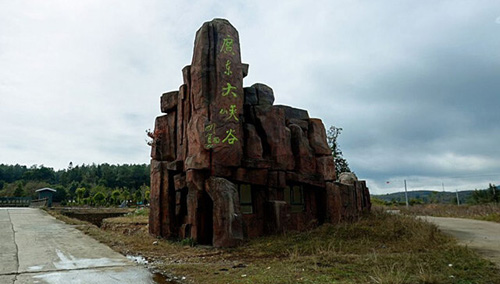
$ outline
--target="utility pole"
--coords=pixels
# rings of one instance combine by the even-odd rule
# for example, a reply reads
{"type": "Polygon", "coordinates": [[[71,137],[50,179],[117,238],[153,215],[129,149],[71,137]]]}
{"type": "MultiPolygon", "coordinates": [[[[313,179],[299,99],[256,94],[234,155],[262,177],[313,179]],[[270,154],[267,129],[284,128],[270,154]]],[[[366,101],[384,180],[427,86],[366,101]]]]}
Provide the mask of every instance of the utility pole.
{"type": "Polygon", "coordinates": [[[408,209],[409,205],[408,196],[407,189],[406,178],[404,181],[405,191],[406,206],[408,209]]]}
{"type": "Polygon", "coordinates": [[[456,189],[456,193],[457,205],[460,205],[460,201],[458,191],[458,189],[456,189]]]}

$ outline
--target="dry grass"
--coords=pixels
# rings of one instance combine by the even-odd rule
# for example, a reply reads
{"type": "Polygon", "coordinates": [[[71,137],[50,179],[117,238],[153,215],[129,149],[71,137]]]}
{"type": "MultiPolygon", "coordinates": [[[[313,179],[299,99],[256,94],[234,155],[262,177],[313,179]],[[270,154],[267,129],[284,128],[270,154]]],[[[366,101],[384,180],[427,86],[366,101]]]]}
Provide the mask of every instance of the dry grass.
{"type": "Polygon", "coordinates": [[[104,218],[103,223],[107,223],[114,224],[112,223],[119,224],[140,224],[147,225],[149,221],[149,220],[148,216],[144,216],[140,215],[142,216],[132,216],[118,217],[105,219],[104,218]]]}
{"type": "Polygon", "coordinates": [[[500,204],[469,205],[459,205],[461,206],[446,204],[428,204],[426,205],[415,205],[408,208],[402,206],[396,207],[403,213],[411,215],[423,215],[441,217],[448,217],[465,218],[483,220],[496,222],[500,222],[500,204]]]}
{"type": "MultiPolygon", "coordinates": [[[[311,231],[299,233],[293,232],[278,236],[271,236],[254,239],[239,247],[231,249],[217,249],[206,247],[196,247],[182,246],[181,242],[174,242],[155,238],[147,234],[147,230],[139,230],[132,234],[124,234],[119,230],[105,231],[91,225],[79,225],[81,230],[122,253],[146,256],[153,266],[168,275],[186,278],[180,283],[369,283],[399,283],[403,284],[420,283],[500,283],[500,272],[492,263],[481,259],[471,250],[456,245],[455,241],[439,232],[435,226],[408,216],[389,215],[378,211],[363,218],[355,224],[325,225],[311,231]]],[[[137,223],[130,218],[119,222],[137,223]]]]}

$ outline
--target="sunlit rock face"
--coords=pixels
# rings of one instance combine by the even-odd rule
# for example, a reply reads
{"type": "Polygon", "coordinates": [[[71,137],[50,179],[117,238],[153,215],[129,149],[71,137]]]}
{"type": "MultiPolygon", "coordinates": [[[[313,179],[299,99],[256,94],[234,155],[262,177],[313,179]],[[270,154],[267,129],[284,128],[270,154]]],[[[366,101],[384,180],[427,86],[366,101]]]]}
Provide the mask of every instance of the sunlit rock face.
{"type": "Polygon", "coordinates": [[[310,118],[307,111],[287,106],[274,105],[274,94],[271,87],[259,83],[243,88],[243,78],[248,74],[248,64],[242,64],[238,31],[225,19],[215,19],[206,23],[197,31],[192,62],[182,70],[184,81],[179,90],[166,93],[161,96],[161,111],[166,114],[156,118],[151,158],[150,234],[168,238],[193,239],[198,243],[224,247],[234,246],[246,238],[292,230],[305,230],[326,222],[333,223],[355,220],[361,212],[370,210],[369,193],[364,181],[356,181],[350,184],[337,183],[333,158],[326,140],[325,127],[320,119],[310,118]]]}

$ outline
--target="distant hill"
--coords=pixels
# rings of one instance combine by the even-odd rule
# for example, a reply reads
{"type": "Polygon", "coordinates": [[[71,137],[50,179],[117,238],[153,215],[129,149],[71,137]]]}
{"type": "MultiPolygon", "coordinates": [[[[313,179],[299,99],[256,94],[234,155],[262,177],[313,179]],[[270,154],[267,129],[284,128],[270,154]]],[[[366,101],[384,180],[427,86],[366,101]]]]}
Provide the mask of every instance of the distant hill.
{"type": "MultiPolygon", "coordinates": [[[[408,200],[417,199],[422,200],[423,203],[456,203],[456,193],[454,192],[423,190],[419,191],[408,191],[408,200]]],[[[394,201],[397,202],[405,202],[405,192],[397,192],[393,193],[381,195],[373,195],[371,196],[388,202],[394,201]]],[[[473,189],[468,191],[462,191],[458,192],[459,198],[461,203],[463,203],[472,195],[473,189]]]]}

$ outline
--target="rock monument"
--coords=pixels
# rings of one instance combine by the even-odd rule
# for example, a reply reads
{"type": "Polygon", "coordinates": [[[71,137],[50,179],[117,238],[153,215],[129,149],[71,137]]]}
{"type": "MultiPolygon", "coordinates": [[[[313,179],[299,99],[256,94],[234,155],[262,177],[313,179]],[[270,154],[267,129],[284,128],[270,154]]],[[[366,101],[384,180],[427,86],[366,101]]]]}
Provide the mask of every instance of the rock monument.
{"type": "Polygon", "coordinates": [[[192,62],[182,70],[184,82],[177,91],[168,92],[161,96],[161,112],[166,114],[156,118],[151,155],[150,234],[169,238],[191,238],[201,244],[208,244],[218,247],[233,247],[246,238],[292,230],[304,230],[321,224],[355,220],[361,212],[370,210],[370,196],[364,181],[353,181],[347,185],[336,181],[333,157],[327,144],[325,128],[320,119],[310,118],[307,111],[287,106],[275,105],[273,90],[262,83],[243,88],[243,78],[247,75],[249,66],[241,62],[239,36],[237,31],[227,20],[215,19],[206,23],[197,31],[192,62]]]}

